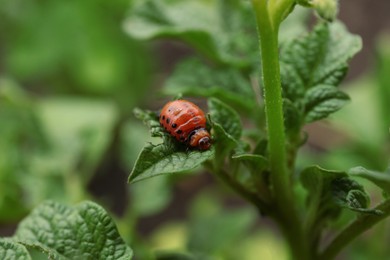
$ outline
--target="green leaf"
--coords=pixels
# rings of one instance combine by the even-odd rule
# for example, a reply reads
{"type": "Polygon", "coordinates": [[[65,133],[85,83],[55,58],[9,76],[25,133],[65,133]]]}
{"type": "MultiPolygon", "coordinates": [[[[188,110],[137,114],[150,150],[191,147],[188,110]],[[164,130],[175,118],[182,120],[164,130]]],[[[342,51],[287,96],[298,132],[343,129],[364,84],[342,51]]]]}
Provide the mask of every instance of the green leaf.
{"type": "Polygon", "coordinates": [[[232,108],[225,104],[221,101],[215,98],[208,99],[208,105],[210,113],[209,121],[212,126],[213,139],[216,152],[216,162],[223,163],[224,157],[231,153],[233,149],[245,150],[245,144],[239,141],[242,133],[242,128],[239,116],[232,108]]]}
{"type": "Polygon", "coordinates": [[[284,99],[283,101],[283,105],[284,123],[286,130],[287,133],[293,135],[297,133],[300,129],[302,125],[302,111],[298,110],[297,106],[292,103],[289,99],[284,99]]]}
{"type": "Polygon", "coordinates": [[[342,207],[358,212],[374,214],[378,214],[378,211],[367,208],[369,204],[369,197],[365,192],[363,187],[355,181],[348,178],[347,172],[326,170],[317,166],[311,166],[302,171],[300,178],[304,188],[308,190],[309,214],[311,214],[311,219],[313,225],[317,221],[323,221],[328,218],[333,218],[338,216],[342,207]]]}
{"type": "Polygon", "coordinates": [[[163,129],[162,129],[158,120],[158,115],[154,112],[148,110],[144,110],[137,108],[136,107],[133,111],[135,117],[143,121],[144,124],[147,125],[150,130],[152,138],[153,137],[161,137],[165,134],[164,133],[163,129]]]}
{"type": "Polygon", "coordinates": [[[345,172],[335,171],[329,171],[319,167],[320,166],[310,166],[303,170],[300,175],[300,180],[304,188],[308,191],[307,198],[307,214],[305,222],[306,229],[308,230],[310,236],[317,237],[328,220],[337,218],[340,214],[341,210],[341,206],[334,201],[332,190],[332,181],[346,176],[345,172]]]}
{"type": "Polygon", "coordinates": [[[10,239],[1,239],[0,237],[0,259],[9,260],[30,260],[32,259],[27,250],[24,246],[18,243],[14,242],[10,239]]]}
{"type": "Polygon", "coordinates": [[[239,71],[231,67],[226,67],[208,66],[200,61],[201,60],[191,58],[183,61],[177,65],[173,74],[169,77],[164,86],[164,93],[170,95],[176,95],[177,93],[181,93],[185,95],[208,97],[216,97],[229,104],[231,104],[247,112],[252,112],[256,105],[250,81],[242,75],[239,71]]]}
{"type": "Polygon", "coordinates": [[[118,119],[118,111],[114,103],[84,98],[57,97],[44,99],[39,103],[38,112],[45,130],[52,146],[53,152],[52,156],[63,164],[61,166],[64,172],[72,172],[76,168],[82,172],[82,176],[88,179],[96,168],[96,166],[110,142],[113,129],[118,119]]]}
{"type": "Polygon", "coordinates": [[[226,156],[232,152],[232,150],[239,146],[239,142],[225,131],[223,127],[221,125],[210,120],[211,124],[212,124],[213,136],[213,146],[215,147],[215,151],[216,161],[222,164],[224,160],[225,156],[226,156]]]}
{"type": "Polygon", "coordinates": [[[268,159],[260,155],[252,154],[236,154],[238,155],[233,155],[232,158],[241,162],[254,174],[261,175],[261,174],[268,166],[268,159]]]}
{"type": "Polygon", "coordinates": [[[132,119],[127,121],[123,124],[121,128],[120,143],[121,152],[120,153],[121,161],[124,167],[129,168],[133,167],[138,157],[139,153],[145,145],[145,142],[161,142],[161,139],[158,137],[155,138],[151,137],[149,131],[145,131],[145,126],[140,122],[132,119]]]}
{"type": "Polygon", "coordinates": [[[372,182],[379,187],[385,192],[390,195],[390,173],[388,172],[382,173],[368,170],[363,167],[359,166],[360,167],[355,167],[350,169],[348,172],[349,175],[354,176],[361,177],[366,179],[372,182]]]}
{"type": "Polygon", "coordinates": [[[219,124],[224,130],[228,134],[232,137],[237,140],[241,137],[242,131],[242,127],[241,122],[239,116],[236,111],[235,111],[230,107],[221,101],[215,98],[210,98],[208,102],[209,111],[213,122],[219,124]]]}
{"type": "MultiPolygon", "coordinates": [[[[338,209],[334,210],[334,203],[332,206],[333,198],[331,186],[332,182],[333,181],[347,176],[347,174],[343,172],[339,171],[332,171],[326,170],[317,166],[310,166],[303,170],[300,175],[300,179],[303,186],[308,192],[308,197],[309,207],[316,211],[320,214],[321,206],[323,209],[323,211],[334,211],[338,212],[338,209]],[[330,203],[330,206],[326,205],[330,203]],[[328,207],[328,209],[325,208],[328,207]]],[[[328,212],[324,212],[321,214],[328,214],[328,212]]]]}
{"type": "Polygon", "coordinates": [[[160,175],[167,174],[182,173],[194,169],[199,166],[205,161],[212,158],[214,155],[213,145],[210,150],[202,151],[193,150],[188,152],[179,152],[175,149],[171,149],[167,146],[163,144],[153,145],[154,144],[149,144],[142,150],[130,175],[128,180],[130,183],[138,181],[160,175]]]}
{"type": "Polygon", "coordinates": [[[218,63],[229,63],[240,66],[250,66],[258,60],[258,50],[257,46],[255,21],[250,4],[242,1],[227,1],[209,0],[205,1],[193,0],[184,1],[176,0],[151,0],[147,1],[143,1],[135,6],[133,11],[124,24],[126,32],[132,36],[139,39],[151,39],[165,37],[175,38],[189,44],[197,50],[209,58],[218,63]]]}
{"type": "Polygon", "coordinates": [[[253,151],[253,154],[261,155],[262,156],[267,157],[268,149],[268,140],[264,137],[263,137],[259,139],[253,151]]]}
{"type": "MultiPolygon", "coordinates": [[[[47,198],[63,202],[79,200],[84,197],[84,185],[87,185],[103,155],[111,141],[112,132],[117,121],[118,112],[113,103],[82,98],[57,97],[41,99],[34,110],[39,118],[41,126],[47,140],[47,144],[44,150],[35,152],[23,157],[23,162],[19,165],[25,167],[23,177],[15,178],[22,188],[26,197],[23,201],[31,208],[47,198]],[[72,184],[63,181],[71,180],[72,184]]],[[[15,187],[14,194],[18,191],[15,187]]],[[[16,175],[14,170],[13,175],[16,175]]]]}
{"type": "Polygon", "coordinates": [[[311,88],[318,85],[324,85],[337,86],[345,76],[348,68],[347,61],[353,57],[362,47],[361,37],[350,34],[340,22],[329,23],[321,23],[315,27],[313,31],[308,35],[304,37],[300,37],[284,45],[281,52],[281,64],[282,84],[285,97],[294,102],[295,101],[302,98],[306,91],[311,88]]]}
{"type": "Polygon", "coordinates": [[[310,0],[296,0],[296,3],[299,5],[306,7],[311,7],[311,5],[310,0]]]}
{"type": "MultiPolygon", "coordinates": [[[[124,108],[133,108],[134,104],[147,92],[149,65],[148,55],[141,45],[128,37],[119,28],[128,5],[125,1],[118,1],[114,4],[110,2],[100,0],[96,1],[52,1],[45,4],[32,3],[20,13],[21,19],[12,14],[12,5],[8,4],[10,23],[3,23],[0,34],[4,35],[7,31],[14,31],[13,35],[6,34],[5,41],[9,47],[4,58],[5,65],[10,74],[25,82],[29,82],[34,85],[39,84],[40,91],[45,90],[50,93],[54,89],[69,93],[71,91],[92,94],[109,95],[116,99],[124,108]],[[87,35],[81,32],[92,32],[87,35]],[[83,35],[80,37],[73,37],[76,35],[83,35]],[[71,13],[72,19],[68,19],[71,13]]],[[[10,1],[2,1],[2,10],[4,5],[10,1]]]]}
{"type": "Polygon", "coordinates": [[[372,209],[368,209],[369,203],[370,203],[370,199],[368,195],[364,190],[363,186],[356,182],[357,181],[352,180],[347,177],[344,177],[333,180],[331,184],[332,188],[332,192],[336,203],[342,207],[344,207],[356,212],[372,214],[381,214],[382,212],[378,210],[372,209]]]}
{"type": "MultiPolygon", "coordinates": [[[[148,216],[160,212],[170,201],[172,196],[171,187],[167,178],[161,177],[163,178],[153,178],[145,180],[141,183],[135,183],[129,187],[131,201],[128,203],[132,213],[139,216],[148,216]],[[147,194],[144,190],[148,190],[147,194]]],[[[122,127],[121,142],[122,153],[121,151],[123,165],[130,169],[133,168],[140,152],[143,148],[145,144],[145,141],[155,141],[149,137],[149,133],[145,130],[145,126],[140,123],[133,120],[130,120],[122,127]]],[[[155,121],[156,114],[152,114],[153,121],[155,121]]],[[[157,142],[161,141],[159,137],[157,142]]],[[[143,114],[143,111],[139,112],[143,114]]]]}
{"type": "Polygon", "coordinates": [[[315,9],[318,15],[322,18],[330,22],[332,22],[337,16],[338,10],[339,0],[312,0],[313,1],[310,1],[311,6],[315,9]]]}
{"type": "Polygon", "coordinates": [[[213,56],[217,53],[215,44],[212,39],[205,24],[215,24],[213,9],[201,3],[197,4],[193,2],[180,3],[179,1],[171,1],[171,7],[167,1],[147,1],[135,6],[132,14],[125,22],[125,30],[132,36],[139,39],[152,39],[158,37],[175,37],[189,42],[209,55],[213,56]],[[194,12],[202,16],[195,19],[186,19],[187,23],[182,19],[193,16],[194,12]],[[199,46],[201,41],[205,46],[199,46]]]}
{"type": "Polygon", "coordinates": [[[48,141],[41,123],[37,114],[37,107],[32,98],[19,86],[13,81],[8,79],[0,78],[0,159],[0,222],[14,222],[25,215],[36,201],[32,204],[30,195],[31,187],[24,185],[25,179],[31,176],[31,169],[30,164],[35,156],[47,150],[48,146],[48,141]]]}
{"type": "Polygon", "coordinates": [[[241,171],[237,178],[248,189],[253,191],[259,193],[262,199],[267,201],[270,197],[269,182],[267,168],[268,170],[268,159],[260,155],[254,154],[237,154],[232,156],[232,159],[241,162],[249,171],[249,177],[245,176],[245,172],[241,171]]]}
{"type": "Polygon", "coordinates": [[[144,124],[148,126],[150,133],[151,137],[162,137],[164,145],[165,145],[170,149],[175,149],[182,150],[186,147],[185,146],[184,144],[180,143],[168,133],[161,127],[159,122],[157,113],[152,111],[139,109],[140,108],[135,108],[133,112],[137,118],[142,120],[144,124]]]}
{"type": "Polygon", "coordinates": [[[15,234],[14,239],[26,246],[40,249],[52,259],[97,259],[101,258],[108,259],[131,259],[133,254],[131,249],[125,243],[120,236],[114,222],[103,208],[94,203],[86,201],[72,207],[65,206],[56,202],[48,201],[35,208],[19,225],[15,234]]]}
{"type": "Polygon", "coordinates": [[[319,85],[312,88],[307,91],[304,98],[305,106],[305,120],[307,123],[319,120],[326,117],[342,108],[350,100],[348,95],[332,86],[328,85],[319,85]]]}
{"type": "Polygon", "coordinates": [[[21,244],[24,246],[28,249],[29,254],[30,254],[32,259],[46,259],[66,260],[68,258],[66,258],[54,250],[51,249],[44,245],[38,244],[25,243],[21,241],[17,242],[21,244]]]}

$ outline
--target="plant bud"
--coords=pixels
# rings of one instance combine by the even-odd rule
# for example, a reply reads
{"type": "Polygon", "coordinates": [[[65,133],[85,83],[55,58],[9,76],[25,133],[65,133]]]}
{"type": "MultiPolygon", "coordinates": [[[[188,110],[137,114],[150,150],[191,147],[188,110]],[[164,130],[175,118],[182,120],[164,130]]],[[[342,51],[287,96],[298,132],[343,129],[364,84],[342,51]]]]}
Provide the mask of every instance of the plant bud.
{"type": "Polygon", "coordinates": [[[313,8],[316,10],[318,15],[322,18],[328,21],[332,21],[336,18],[338,11],[338,0],[312,0],[311,3],[313,8]]]}

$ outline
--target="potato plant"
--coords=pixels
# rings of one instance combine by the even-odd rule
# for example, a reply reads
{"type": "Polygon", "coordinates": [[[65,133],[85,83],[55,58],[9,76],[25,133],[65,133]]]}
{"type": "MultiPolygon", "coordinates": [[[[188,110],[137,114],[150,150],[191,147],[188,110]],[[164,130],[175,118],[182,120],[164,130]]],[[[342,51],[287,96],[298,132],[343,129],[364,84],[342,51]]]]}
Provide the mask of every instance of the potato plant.
{"type": "MultiPolygon", "coordinates": [[[[181,63],[166,82],[165,93],[201,96],[208,98],[209,121],[214,140],[212,148],[207,151],[188,150],[179,145],[160,127],[155,112],[136,110],[135,114],[149,126],[152,136],[161,136],[165,142],[158,144],[149,144],[143,149],[129,178],[130,183],[159,175],[187,172],[201,165],[259,210],[260,216],[270,217],[277,223],[290,247],[291,257],[295,259],[332,259],[350,242],[359,235],[390,214],[390,202],[385,195],[381,204],[370,206],[369,196],[362,185],[353,177],[360,177],[370,180],[386,193],[390,180],[386,174],[371,171],[359,166],[349,169],[328,169],[324,166],[310,165],[298,170],[295,161],[300,147],[304,144],[307,138],[302,129],[307,124],[321,120],[336,112],[349,102],[349,96],[338,87],[347,73],[349,60],[362,48],[361,37],[349,33],[342,22],[336,20],[338,2],[332,0],[326,1],[253,0],[250,4],[239,1],[217,1],[222,11],[219,17],[193,17],[187,21],[188,14],[185,9],[178,15],[182,7],[180,2],[150,1],[136,9],[134,16],[128,19],[129,33],[137,37],[149,39],[164,37],[172,37],[188,43],[201,54],[201,58],[190,58],[181,63]],[[288,17],[297,5],[314,9],[318,17],[316,25],[304,35],[284,36],[281,25],[289,22],[288,17]],[[355,212],[356,216],[329,242],[322,244],[323,235],[330,223],[336,221],[344,208],[355,212]],[[258,28],[260,55],[256,55],[255,40],[252,36],[258,28]],[[247,135],[247,124],[242,125],[243,118],[252,120],[251,136],[247,135]],[[307,191],[304,199],[296,194],[297,187],[302,187],[307,191]],[[255,20],[249,16],[253,11],[255,20]],[[151,14],[147,10],[153,10],[153,20],[151,14]]],[[[201,8],[202,3],[193,1],[191,8],[201,8]]],[[[292,28],[300,25],[285,24],[292,28]]]]}
{"type": "MultiPolygon", "coordinates": [[[[10,39],[9,62],[14,65],[14,74],[24,79],[40,76],[64,93],[68,91],[47,69],[57,66],[67,71],[69,82],[75,81],[76,92],[88,98],[42,98],[36,103],[10,80],[0,80],[0,118],[12,123],[0,127],[0,150],[5,156],[0,157],[0,223],[22,218],[13,236],[0,238],[0,259],[214,259],[216,250],[227,250],[222,245],[232,243],[255,218],[273,220],[287,246],[290,259],[334,259],[357,237],[390,215],[390,175],[387,152],[362,141],[354,151],[362,164],[368,150],[383,171],[357,165],[350,168],[336,168],[322,163],[305,165],[300,159],[302,149],[309,138],[305,130],[306,125],[323,120],[344,121],[352,127],[355,118],[363,115],[361,106],[348,110],[350,96],[339,88],[348,71],[348,63],[362,48],[361,38],[349,32],[343,23],[337,19],[338,0],[134,0],[121,28],[131,37],[127,43],[117,28],[112,31],[104,23],[115,23],[127,4],[117,1],[112,6],[103,1],[99,5],[92,2],[49,2],[45,8],[53,11],[54,22],[45,24],[43,32],[29,45],[25,45],[23,39],[28,39],[29,24],[42,24],[42,13],[26,15],[27,34],[10,39]],[[179,62],[164,82],[162,92],[168,99],[193,98],[204,101],[208,129],[212,135],[212,146],[204,152],[180,143],[161,127],[156,110],[136,108],[133,112],[150,130],[150,135],[159,143],[146,143],[138,155],[136,162],[128,162],[134,155],[146,132],[133,120],[127,120],[126,115],[147,93],[149,61],[142,44],[160,39],[180,42],[191,48],[191,53],[179,62]],[[203,169],[249,204],[255,213],[223,210],[220,201],[208,193],[202,194],[193,203],[186,251],[152,252],[136,231],[139,218],[152,215],[166,206],[171,196],[167,178],[193,173],[203,169]],[[121,156],[115,159],[132,169],[128,179],[131,198],[123,214],[114,216],[92,200],[97,200],[86,188],[105,155],[121,156]],[[62,35],[75,36],[73,29],[86,25],[87,31],[93,31],[93,23],[102,20],[107,10],[112,16],[98,27],[103,28],[58,50],[57,55],[50,56],[39,43],[61,40],[62,35]],[[368,193],[370,182],[383,195],[379,200],[368,193]],[[45,33],[61,27],[67,30],[57,38],[45,33]],[[81,18],[68,21],[67,10],[77,10],[81,18]],[[38,64],[27,55],[41,52],[44,59],[38,64]],[[199,203],[203,202],[215,215],[201,214],[199,203]],[[307,16],[315,13],[315,24],[308,28],[307,16]],[[109,100],[90,100],[107,95],[109,100]],[[106,39],[102,45],[93,45],[100,39],[106,39]],[[27,200],[18,199],[21,194],[27,194],[27,200]],[[94,74],[109,67],[108,73],[94,74]],[[20,52],[19,46],[33,51],[20,52]],[[125,147],[118,153],[118,142],[125,147]],[[15,147],[8,139],[19,141],[15,147]],[[339,226],[336,234],[331,226],[339,226]]],[[[381,89],[379,110],[382,117],[375,129],[381,131],[376,144],[388,139],[389,120],[387,103],[390,98],[386,70],[390,65],[388,53],[380,61],[385,69],[377,69],[377,82],[381,89]]],[[[244,259],[239,248],[233,248],[226,259],[244,259]]],[[[15,29],[24,22],[15,20],[15,29]]],[[[336,150],[329,153],[338,157],[336,150]]],[[[380,47],[384,55],[387,48],[380,47]]]]}

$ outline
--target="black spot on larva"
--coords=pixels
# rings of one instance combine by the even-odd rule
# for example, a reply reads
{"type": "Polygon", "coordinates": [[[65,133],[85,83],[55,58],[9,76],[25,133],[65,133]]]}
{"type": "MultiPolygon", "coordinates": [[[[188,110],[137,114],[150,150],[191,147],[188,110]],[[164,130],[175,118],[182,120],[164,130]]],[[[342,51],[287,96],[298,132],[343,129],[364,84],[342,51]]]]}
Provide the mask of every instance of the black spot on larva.
{"type": "Polygon", "coordinates": [[[167,125],[168,124],[170,123],[170,119],[168,117],[166,120],[167,125]]]}
{"type": "Polygon", "coordinates": [[[181,131],[180,129],[176,131],[177,134],[181,134],[182,133],[182,129],[181,131]]]}
{"type": "Polygon", "coordinates": [[[184,141],[185,139],[184,135],[183,137],[182,135],[180,138],[180,141],[184,141]]]}
{"type": "Polygon", "coordinates": [[[195,111],[192,109],[190,109],[186,112],[189,114],[193,117],[195,116],[195,111]]]}
{"type": "Polygon", "coordinates": [[[176,122],[175,124],[174,122],[171,126],[173,127],[171,128],[176,128],[177,126],[176,122]]]}
{"type": "Polygon", "coordinates": [[[165,120],[165,115],[164,116],[163,114],[162,119],[165,120]]]}

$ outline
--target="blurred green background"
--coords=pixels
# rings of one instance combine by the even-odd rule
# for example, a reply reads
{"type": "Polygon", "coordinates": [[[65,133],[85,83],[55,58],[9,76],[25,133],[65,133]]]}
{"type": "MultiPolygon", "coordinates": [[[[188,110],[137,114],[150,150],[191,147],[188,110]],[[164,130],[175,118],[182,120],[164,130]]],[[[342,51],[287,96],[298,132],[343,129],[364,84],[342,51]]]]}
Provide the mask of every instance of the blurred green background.
{"type": "MultiPolygon", "coordinates": [[[[88,198],[99,202],[115,216],[120,232],[132,246],[138,259],[150,259],[153,251],[166,252],[172,250],[199,252],[218,259],[287,259],[287,254],[284,245],[272,223],[258,220],[256,212],[224,187],[219,186],[207,173],[192,174],[185,176],[161,177],[127,186],[127,177],[143,145],[152,140],[145,127],[132,116],[132,109],[137,106],[157,110],[169,97],[163,97],[159,91],[164,81],[179,60],[194,54],[189,46],[172,40],[141,42],[132,38],[124,32],[124,22],[137,1],[121,0],[0,0],[0,236],[12,235],[18,222],[35,206],[47,198],[71,204],[88,198]]],[[[339,18],[345,22],[350,31],[363,37],[364,49],[352,62],[344,89],[352,98],[351,104],[328,120],[306,127],[310,137],[299,158],[298,168],[311,162],[342,170],[358,165],[377,170],[384,170],[389,162],[390,86],[390,2],[386,0],[372,2],[361,0],[342,2],[339,18]]],[[[390,222],[386,221],[355,242],[343,255],[354,259],[365,259],[390,255],[390,250],[383,241],[390,239],[390,222]]]]}

